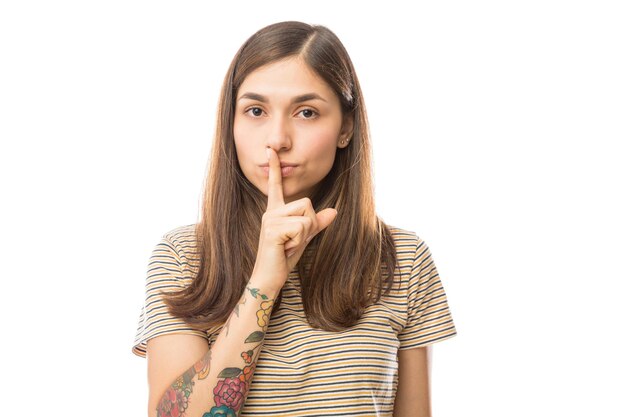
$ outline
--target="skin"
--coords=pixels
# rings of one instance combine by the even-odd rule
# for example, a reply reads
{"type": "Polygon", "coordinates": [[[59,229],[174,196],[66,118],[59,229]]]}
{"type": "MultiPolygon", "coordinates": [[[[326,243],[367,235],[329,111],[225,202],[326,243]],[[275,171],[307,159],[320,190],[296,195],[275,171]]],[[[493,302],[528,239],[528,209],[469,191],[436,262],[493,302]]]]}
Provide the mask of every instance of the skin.
{"type": "Polygon", "coordinates": [[[431,417],[431,389],[430,378],[432,366],[432,345],[428,346],[398,351],[398,384],[394,406],[393,417],[431,417]]]}
{"type": "Polygon", "coordinates": [[[280,161],[299,165],[292,174],[283,178],[284,203],[313,195],[316,187],[332,168],[337,149],[348,146],[353,127],[353,118],[343,116],[339,99],[330,86],[309,67],[301,58],[293,57],[271,63],[257,69],[248,75],[238,90],[233,128],[236,151],[241,169],[250,182],[268,196],[268,174],[259,166],[268,162],[265,148],[270,147],[276,152],[280,161]],[[319,98],[308,99],[298,103],[293,103],[294,98],[306,94],[317,94],[319,98]]]}

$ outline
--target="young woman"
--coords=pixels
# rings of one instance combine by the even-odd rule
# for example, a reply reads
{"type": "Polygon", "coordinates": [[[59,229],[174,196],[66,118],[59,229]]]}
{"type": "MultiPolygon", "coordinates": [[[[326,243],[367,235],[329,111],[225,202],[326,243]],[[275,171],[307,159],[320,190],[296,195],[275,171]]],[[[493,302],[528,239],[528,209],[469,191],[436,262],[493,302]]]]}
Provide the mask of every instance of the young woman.
{"type": "Polygon", "coordinates": [[[132,352],[148,358],[149,416],[429,416],[430,344],[455,336],[456,332],[443,287],[427,245],[415,233],[385,224],[376,214],[372,186],[370,144],[365,106],[352,61],[336,35],[325,27],[289,21],[273,24],[258,31],[243,44],[230,65],[221,92],[216,132],[199,223],[178,227],[164,234],[152,253],[148,270],[145,302],[132,352]]]}

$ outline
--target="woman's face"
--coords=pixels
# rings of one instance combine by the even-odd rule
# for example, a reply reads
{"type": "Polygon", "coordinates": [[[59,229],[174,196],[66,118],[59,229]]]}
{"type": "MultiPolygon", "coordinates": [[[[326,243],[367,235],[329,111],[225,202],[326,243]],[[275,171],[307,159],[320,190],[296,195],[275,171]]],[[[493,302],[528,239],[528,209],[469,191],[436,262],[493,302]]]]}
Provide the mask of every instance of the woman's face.
{"type": "Polygon", "coordinates": [[[267,196],[268,176],[266,147],[272,147],[282,163],[296,167],[282,170],[283,192],[286,203],[305,197],[311,197],[316,187],[332,168],[337,149],[347,146],[352,130],[353,120],[349,118],[342,124],[342,114],[339,99],[331,88],[299,58],[287,58],[258,68],[246,77],[237,92],[234,122],[234,139],[239,164],[247,179],[267,196]]]}

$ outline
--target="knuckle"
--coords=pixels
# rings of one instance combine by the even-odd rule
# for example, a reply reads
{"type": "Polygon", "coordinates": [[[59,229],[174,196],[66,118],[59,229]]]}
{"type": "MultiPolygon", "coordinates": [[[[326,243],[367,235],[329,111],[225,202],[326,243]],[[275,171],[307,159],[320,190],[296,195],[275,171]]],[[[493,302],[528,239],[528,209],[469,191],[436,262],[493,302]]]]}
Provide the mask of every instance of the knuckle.
{"type": "Polygon", "coordinates": [[[311,229],[312,228],[314,223],[312,219],[310,217],[306,217],[304,221],[305,224],[307,229],[311,229]]]}

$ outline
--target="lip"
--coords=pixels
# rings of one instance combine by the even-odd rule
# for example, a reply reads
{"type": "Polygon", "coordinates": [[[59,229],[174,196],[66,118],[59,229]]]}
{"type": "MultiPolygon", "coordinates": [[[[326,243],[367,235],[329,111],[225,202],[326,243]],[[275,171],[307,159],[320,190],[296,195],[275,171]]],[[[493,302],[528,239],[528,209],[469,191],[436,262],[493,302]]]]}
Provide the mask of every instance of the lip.
{"type": "MultiPolygon", "coordinates": [[[[286,165],[282,167],[281,166],[281,171],[282,177],[286,177],[292,174],[293,172],[297,167],[297,165],[286,165]]],[[[261,168],[263,172],[265,177],[269,177],[269,166],[265,165],[267,166],[261,166],[261,168]]]]}
{"type": "MultiPolygon", "coordinates": [[[[297,164],[296,164],[285,162],[281,162],[280,164],[281,168],[286,167],[295,167],[299,165],[297,164]]],[[[263,163],[265,164],[261,164],[260,167],[269,167],[269,163],[263,163]]]]}

